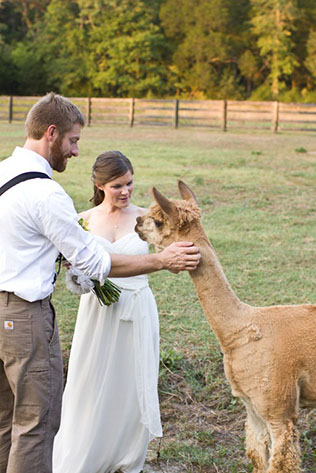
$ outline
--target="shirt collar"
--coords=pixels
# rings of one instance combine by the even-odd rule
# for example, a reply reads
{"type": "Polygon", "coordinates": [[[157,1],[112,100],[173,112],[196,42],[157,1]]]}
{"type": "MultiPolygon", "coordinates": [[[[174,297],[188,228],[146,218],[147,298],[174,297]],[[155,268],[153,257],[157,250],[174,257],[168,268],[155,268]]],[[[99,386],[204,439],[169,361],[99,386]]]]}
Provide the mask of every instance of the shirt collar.
{"type": "Polygon", "coordinates": [[[40,166],[49,176],[50,177],[52,177],[52,169],[49,163],[44,157],[37,153],[31,150],[24,148],[20,147],[16,147],[12,155],[13,159],[18,159],[24,161],[24,163],[27,158],[29,164],[33,164],[32,163],[36,165],[36,167],[40,166]]]}

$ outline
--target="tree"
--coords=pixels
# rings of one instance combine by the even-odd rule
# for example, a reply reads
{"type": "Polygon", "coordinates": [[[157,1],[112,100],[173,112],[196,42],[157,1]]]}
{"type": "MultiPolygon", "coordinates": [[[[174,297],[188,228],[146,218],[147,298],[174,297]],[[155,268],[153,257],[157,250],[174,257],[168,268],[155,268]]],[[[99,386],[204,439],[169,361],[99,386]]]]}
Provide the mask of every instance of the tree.
{"type": "Polygon", "coordinates": [[[24,34],[31,29],[33,24],[41,18],[42,18],[46,10],[47,5],[49,4],[50,0],[5,0],[6,3],[11,4],[15,12],[19,14],[25,27],[24,34]]]}
{"type": "Polygon", "coordinates": [[[296,29],[296,21],[300,16],[300,12],[298,6],[298,0],[251,0],[252,4],[252,16],[251,20],[253,33],[257,39],[257,44],[267,72],[266,87],[269,88],[272,98],[278,98],[280,92],[288,86],[298,61],[294,51],[295,45],[293,35],[296,29]]]}
{"type": "Polygon", "coordinates": [[[238,73],[238,58],[241,54],[245,46],[242,37],[247,17],[248,0],[244,0],[237,2],[233,0],[167,0],[161,8],[160,16],[165,33],[173,46],[172,66],[176,76],[176,85],[180,93],[198,97],[222,98],[226,96],[237,97],[241,96],[238,73]]]}
{"type": "Polygon", "coordinates": [[[167,93],[167,69],[164,64],[164,56],[168,46],[161,32],[160,27],[156,24],[157,14],[154,7],[156,2],[148,2],[141,0],[109,0],[104,3],[104,8],[97,10],[90,8],[89,21],[89,42],[90,60],[89,75],[94,90],[103,95],[143,97],[141,96],[161,96],[167,93]]]}
{"type": "Polygon", "coordinates": [[[247,98],[263,100],[306,100],[316,94],[316,50],[316,0],[207,0],[0,0],[0,93],[40,94],[53,89],[65,95],[74,96],[152,97],[174,96],[219,99],[223,98],[236,99],[247,98]]]}
{"type": "MultiPolygon", "coordinates": [[[[313,89],[315,90],[316,80],[315,70],[313,66],[313,61],[315,65],[316,57],[315,41],[316,21],[316,5],[314,0],[300,0],[299,6],[300,10],[300,17],[296,25],[297,26],[294,37],[295,43],[295,51],[299,64],[296,68],[292,77],[292,87],[295,87],[300,90],[304,101],[308,98],[309,92],[313,89]]],[[[315,92],[313,99],[315,102],[315,92]]]]}
{"type": "Polygon", "coordinates": [[[34,36],[33,47],[42,61],[42,68],[46,77],[46,84],[48,89],[56,90],[65,95],[74,96],[89,95],[89,81],[86,64],[87,48],[86,30],[80,22],[80,9],[77,1],[52,0],[48,7],[42,22],[36,24],[37,32],[34,36]]]}
{"type": "Polygon", "coordinates": [[[15,88],[15,94],[22,95],[34,95],[45,94],[47,91],[47,76],[43,67],[43,62],[38,50],[33,47],[33,42],[28,40],[23,42],[18,42],[12,49],[11,55],[12,59],[12,65],[15,70],[14,78],[16,83],[15,88]]]}
{"type": "Polygon", "coordinates": [[[12,62],[11,52],[8,46],[3,43],[0,38],[0,95],[12,95],[15,91],[17,86],[16,75],[16,70],[12,62]]]}
{"type": "Polygon", "coordinates": [[[238,59],[238,65],[241,75],[245,78],[246,82],[246,87],[247,97],[249,97],[255,85],[259,83],[261,77],[259,69],[259,62],[255,54],[248,48],[238,59]]]}
{"type": "Polygon", "coordinates": [[[45,85],[45,74],[43,74],[42,64],[38,56],[35,39],[36,31],[34,27],[36,20],[40,21],[43,17],[48,0],[25,0],[21,1],[15,0],[2,0],[0,3],[0,93],[9,94],[29,94],[40,93],[46,90],[45,85]]]}
{"type": "Polygon", "coordinates": [[[0,94],[13,94],[17,85],[16,76],[16,70],[13,64],[12,55],[12,49],[9,44],[10,39],[14,38],[14,32],[16,28],[18,21],[14,15],[12,6],[6,1],[2,1],[0,4],[0,94]]]}
{"type": "Polygon", "coordinates": [[[307,44],[307,57],[305,63],[305,64],[307,68],[315,79],[316,79],[316,30],[311,30],[309,36],[307,44]]]}
{"type": "Polygon", "coordinates": [[[50,84],[58,88],[65,95],[104,95],[120,97],[129,96],[142,97],[148,95],[160,96],[167,92],[167,69],[164,65],[164,56],[167,45],[156,21],[158,17],[155,7],[158,0],[152,0],[148,3],[142,0],[77,0],[66,2],[60,0],[52,0],[47,10],[44,24],[41,30],[39,47],[44,61],[44,66],[50,84]]]}

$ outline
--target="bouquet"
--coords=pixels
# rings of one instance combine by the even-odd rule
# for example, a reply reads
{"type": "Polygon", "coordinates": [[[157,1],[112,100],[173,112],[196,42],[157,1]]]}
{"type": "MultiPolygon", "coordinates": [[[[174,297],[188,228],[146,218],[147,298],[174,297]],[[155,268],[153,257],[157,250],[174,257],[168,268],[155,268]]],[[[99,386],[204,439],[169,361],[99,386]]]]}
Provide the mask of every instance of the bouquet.
{"type": "MultiPolygon", "coordinates": [[[[119,300],[121,289],[107,278],[102,286],[99,281],[91,279],[79,270],[71,266],[66,273],[66,285],[69,290],[74,293],[80,295],[92,291],[96,296],[101,306],[105,305],[108,306],[115,302],[119,300]]],[[[81,218],[78,222],[84,230],[88,231],[87,225],[81,218]]]]}

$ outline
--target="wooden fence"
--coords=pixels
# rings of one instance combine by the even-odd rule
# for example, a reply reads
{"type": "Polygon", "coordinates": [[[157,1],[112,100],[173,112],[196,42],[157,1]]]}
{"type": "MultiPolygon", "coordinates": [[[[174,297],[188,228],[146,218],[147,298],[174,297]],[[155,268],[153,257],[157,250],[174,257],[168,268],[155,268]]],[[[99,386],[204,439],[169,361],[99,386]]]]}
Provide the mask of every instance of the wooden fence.
{"type": "MultiPolygon", "coordinates": [[[[106,125],[149,126],[196,127],[206,127],[223,131],[238,129],[253,129],[270,130],[274,132],[283,131],[316,131],[316,104],[308,104],[269,102],[264,102],[213,100],[179,100],[119,98],[85,98],[69,97],[77,105],[85,116],[88,126],[103,124],[106,125]]],[[[0,121],[13,122],[24,121],[28,111],[33,104],[38,101],[39,97],[0,96],[0,121]]]]}

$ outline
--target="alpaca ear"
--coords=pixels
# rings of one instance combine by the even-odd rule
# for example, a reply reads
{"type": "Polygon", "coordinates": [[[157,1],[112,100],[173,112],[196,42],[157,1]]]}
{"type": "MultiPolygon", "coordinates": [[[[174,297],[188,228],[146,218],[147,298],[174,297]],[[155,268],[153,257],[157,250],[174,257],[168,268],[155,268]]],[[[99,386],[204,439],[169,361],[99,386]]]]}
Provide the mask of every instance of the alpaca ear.
{"type": "Polygon", "coordinates": [[[164,212],[171,218],[177,215],[176,208],[175,204],[169,200],[164,196],[154,187],[152,187],[151,190],[153,196],[155,200],[164,212]]]}
{"type": "Polygon", "coordinates": [[[179,180],[178,181],[178,187],[181,197],[185,200],[193,200],[196,204],[197,202],[197,200],[193,192],[183,181],[179,180]]]}

